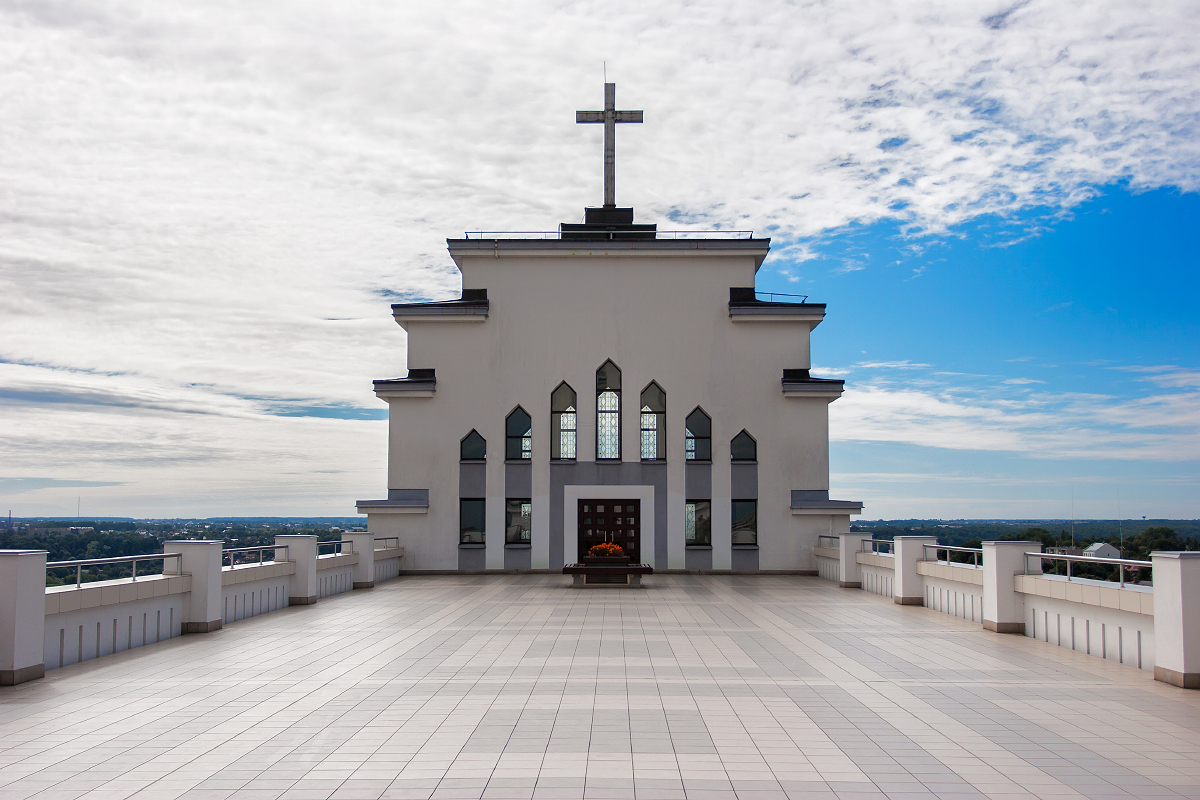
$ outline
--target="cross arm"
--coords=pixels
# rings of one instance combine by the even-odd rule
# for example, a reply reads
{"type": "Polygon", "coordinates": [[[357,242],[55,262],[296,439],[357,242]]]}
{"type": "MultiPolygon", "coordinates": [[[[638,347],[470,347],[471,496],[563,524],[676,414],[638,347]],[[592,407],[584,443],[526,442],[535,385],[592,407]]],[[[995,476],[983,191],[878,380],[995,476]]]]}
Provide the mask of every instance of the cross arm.
{"type": "Polygon", "coordinates": [[[576,111],[576,120],[577,124],[582,123],[604,123],[604,111],[576,111]]]}
{"type": "Polygon", "coordinates": [[[643,123],[643,110],[632,110],[630,111],[615,111],[616,117],[615,121],[618,123],[643,123]]]}

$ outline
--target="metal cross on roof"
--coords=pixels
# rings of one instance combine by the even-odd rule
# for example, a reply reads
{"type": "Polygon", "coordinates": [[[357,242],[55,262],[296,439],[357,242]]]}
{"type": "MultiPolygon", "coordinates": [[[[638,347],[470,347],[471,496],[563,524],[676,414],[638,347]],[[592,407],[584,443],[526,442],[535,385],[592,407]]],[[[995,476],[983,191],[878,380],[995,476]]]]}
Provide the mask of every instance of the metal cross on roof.
{"type": "Polygon", "coordinates": [[[615,83],[605,83],[605,106],[603,111],[576,111],[576,123],[603,123],[605,127],[604,132],[604,206],[615,207],[615,123],[643,123],[643,110],[617,111],[615,107],[615,83]]]}

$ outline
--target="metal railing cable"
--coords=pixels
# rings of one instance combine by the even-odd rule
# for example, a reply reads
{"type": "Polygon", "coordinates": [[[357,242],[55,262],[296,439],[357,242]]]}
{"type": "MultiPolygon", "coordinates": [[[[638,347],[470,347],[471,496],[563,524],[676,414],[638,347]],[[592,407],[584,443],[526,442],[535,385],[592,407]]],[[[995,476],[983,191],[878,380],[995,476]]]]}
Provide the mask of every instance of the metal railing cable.
{"type": "Polygon", "coordinates": [[[284,550],[286,561],[287,545],[266,545],[262,546],[222,549],[222,569],[226,568],[225,559],[227,555],[229,559],[228,569],[240,565],[235,562],[240,554],[259,553],[257,562],[252,560],[248,562],[243,560],[240,566],[244,566],[255,563],[259,565],[266,563],[263,554],[267,551],[272,551],[273,555],[271,561],[276,561],[275,551],[284,550]]]}
{"type": "MultiPolygon", "coordinates": [[[[1126,582],[1125,573],[1126,568],[1137,569],[1139,579],[1141,569],[1153,567],[1153,563],[1148,561],[1129,559],[1116,559],[1091,556],[1081,556],[1027,552],[1025,556],[1025,574],[1029,576],[1029,559],[1033,557],[1041,560],[1066,561],[1066,580],[1072,580],[1071,563],[1080,563],[1099,564],[1105,566],[1117,565],[1118,569],[1118,581],[1120,588],[1124,588],[1126,582]]],[[[1041,565],[1039,561],[1039,569],[1041,565]]]]}
{"type": "MultiPolygon", "coordinates": [[[[82,559],[51,562],[47,562],[46,570],[75,567],[76,571],[76,588],[80,587],[82,583],[83,571],[84,566],[101,565],[111,565],[127,563],[132,564],[132,580],[137,581],[137,562],[163,560],[163,569],[165,575],[166,559],[179,559],[176,565],[181,565],[182,553],[161,553],[132,556],[124,556],[94,559],[82,559]]],[[[177,567],[177,574],[181,573],[181,567],[177,567]]]]}
{"type": "Polygon", "coordinates": [[[970,563],[976,568],[981,567],[983,548],[971,548],[955,546],[937,545],[931,545],[927,544],[923,546],[923,560],[929,561],[929,551],[933,549],[934,553],[933,561],[941,563],[940,551],[946,551],[947,555],[944,563],[951,564],[961,564],[965,565],[967,561],[954,561],[950,553],[955,552],[970,553],[972,558],[970,563]]]}

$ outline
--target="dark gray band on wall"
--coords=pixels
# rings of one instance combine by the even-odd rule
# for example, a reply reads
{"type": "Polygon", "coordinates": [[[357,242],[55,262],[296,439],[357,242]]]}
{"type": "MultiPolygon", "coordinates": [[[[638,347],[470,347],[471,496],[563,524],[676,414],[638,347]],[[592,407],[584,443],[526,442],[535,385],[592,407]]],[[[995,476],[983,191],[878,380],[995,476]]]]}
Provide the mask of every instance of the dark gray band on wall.
{"type": "Polygon", "coordinates": [[[388,489],[388,501],[398,501],[416,507],[428,507],[429,489],[388,489]]]}
{"type": "Polygon", "coordinates": [[[473,498],[486,497],[486,463],[460,463],[460,475],[459,498],[473,498]]]}
{"type": "Polygon", "coordinates": [[[712,468],[710,463],[685,463],[685,495],[687,500],[697,500],[712,499],[712,468]]]}
{"type": "MultiPolygon", "coordinates": [[[[643,507],[641,513],[644,527],[648,515],[653,514],[655,537],[655,549],[652,566],[665,569],[667,562],[667,465],[663,463],[640,463],[636,462],[609,464],[590,462],[550,462],[550,569],[559,569],[564,565],[565,535],[576,536],[576,531],[564,531],[564,490],[567,485],[598,485],[611,486],[613,499],[621,496],[620,486],[653,486],[655,501],[653,510],[643,507]]],[[[642,559],[650,563],[651,554],[643,552],[642,559]]]]}
{"type": "Polygon", "coordinates": [[[520,464],[505,464],[505,498],[532,498],[532,464],[528,462],[520,464]]]}
{"type": "Polygon", "coordinates": [[[731,468],[731,499],[758,499],[758,484],[757,475],[758,467],[757,463],[732,463],[731,468]]]}

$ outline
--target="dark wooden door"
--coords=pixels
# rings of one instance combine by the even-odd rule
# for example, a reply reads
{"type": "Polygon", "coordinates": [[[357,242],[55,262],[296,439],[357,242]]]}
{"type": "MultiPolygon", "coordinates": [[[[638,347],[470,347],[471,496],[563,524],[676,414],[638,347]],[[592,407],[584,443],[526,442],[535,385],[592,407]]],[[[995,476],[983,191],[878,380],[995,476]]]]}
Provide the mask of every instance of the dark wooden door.
{"type": "Polygon", "coordinates": [[[633,563],[641,563],[640,550],[640,500],[616,499],[583,499],[578,501],[578,555],[581,563],[591,547],[602,542],[611,542],[621,546],[633,563]]]}

